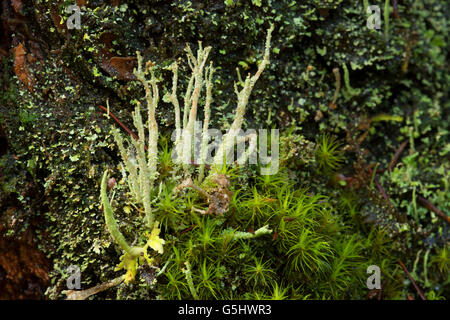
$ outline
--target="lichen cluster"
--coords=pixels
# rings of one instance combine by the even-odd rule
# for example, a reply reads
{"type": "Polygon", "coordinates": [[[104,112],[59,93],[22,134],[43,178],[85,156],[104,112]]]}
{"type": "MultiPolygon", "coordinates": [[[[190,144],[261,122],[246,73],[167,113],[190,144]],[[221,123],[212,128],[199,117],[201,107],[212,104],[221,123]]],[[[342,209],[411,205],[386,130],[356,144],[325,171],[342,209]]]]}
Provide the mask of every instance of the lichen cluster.
{"type": "MultiPolygon", "coordinates": [[[[390,1],[378,1],[382,12],[382,29],[367,30],[365,1],[183,1],[113,2],[85,1],[80,31],[66,29],[68,2],[33,1],[25,3],[18,13],[7,12],[11,19],[18,15],[27,25],[12,23],[5,41],[11,49],[10,55],[1,51],[0,138],[8,144],[0,149],[0,232],[9,242],[29,233],[52,265],[46,296],[55,299],[65,298],[67,266],[76,264],[81,268],[83,290],[120,277],[121,273],[114,270],[124,252],[106,226],[99,191],[105,170],[117,180],[113,189],[106,190],[120,232],[129,243],[145,246],[153,229],[148,227],[148,212],[158,217],[160,233],[155,236],[165,240],[163,253],[153,254],[151,263],[136,264],[134,282],[123,283],[90,297],[95,299],[212,298],[316,298],[357,299],[372,294],[365,286],[367,265],[379,265],[382,271],[383,299],[420,298],[396,260],[401,259],[428,299],[449,298],[448,224],[427,203],[445,214],[449,214],[449,113],[448,20],[449,4],[439,0],[399,1],[395,11],[390,1]],[[186,43],[193,49],[213,47],[207,57],[214,62],[214,73],[210,68],[197,106],[210,106],[208,126],[226,130],[232,126],[238,101],[233,81],[241,92],[246,86],[239,74],[256,73],[262,54],[268,25],[274,25],[269,63],[253,88],[246,110],[242,128],[280,128],[280,172],[273,176],[260,176],[258,166],[221,167],[218,173],[227,179],[191,183],[210,195],[206,196],[194,188],[176,188],[184,177],[172,174],[178,165],[171,161],[170,133],[176,128],[185,129],[184,114],[175,112],[173,95],[188,91],[190,67],[184,60],[186,43]],[[162,98],[153,113],[158,125],[158,143],[136,142],[126,132],[118,133],[117,123],[98,108],[109,100],[109,111],[131,129],[138,103],[149,111],[147,98],[153,94],[151,81],[157,79],[162,98]],[[139,153],[143,143],[153,147],[152,162],[159,174],[151,179],[149,212],[144,207],[138,173],[133,178],[123,158],[130,151],[117,145],[117,137],[127,137],[139,153]],[[150,73],[149,93],[132,70],[139,65],[134,53],[140,50],[143,61],[154,61],[154,79],[150,73]],[[224,194],[231,199],[222,214],[207,214],[212,204],[221,204],[224,194]],[[258,230],[268,231],[256,237],[258,230]],[[174,72],[181,73],[176,82],[174,72]]],[[[209,168],[189,166],[191,173],[201,169],[206,178],[209,168]]]]}

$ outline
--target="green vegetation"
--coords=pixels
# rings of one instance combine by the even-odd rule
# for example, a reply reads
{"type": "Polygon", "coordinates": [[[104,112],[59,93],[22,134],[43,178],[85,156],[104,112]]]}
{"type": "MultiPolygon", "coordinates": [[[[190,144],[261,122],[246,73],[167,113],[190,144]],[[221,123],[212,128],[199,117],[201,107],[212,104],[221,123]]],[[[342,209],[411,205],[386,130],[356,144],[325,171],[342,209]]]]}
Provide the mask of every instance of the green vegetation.
{"type": "Polygon", "coordinates": [[[29,27],[8,32],[11,49],[23,42],[26,49],[26,66],[33,80],[33,92],[28,89],[15,68],[16,56],[2,56],[0,104],[0,140],[9,142],[0,156],[0,235],[12,242],[29,234],[50,262],[49,279],[43,290],[50,299],[65,299],[66,267],[76,264],[81,268],[83,290],[126,275],[89,299],[363,299],[375,297],[366,286],[367,266],[378,265],[382,273],[381,299],[421,299],[397,260],[401,260],[428,300],[449,298],[448,213],[450,209],[449,174],[449,87],[447,3],[436,0],[419,0],[410,5],[399,1],[397,17],[389,1],[381,2],[382,30],[366,29],[366,1],[186,1],[169,3],[157,0],[146,3],[131,1],[114,5],[89,1],[82,9],[82,30],[65,29],[67,2],[34,1],[20,9],[29,27]],[[231,127],[280,129],[280,169],[276,175],[260,175],[260,166],[183,167],[171,161],[171,152],[177,148],[170,136],[174,129],[193,129],[185,111],[193,108],[192,100],[181,99],[177,110],[177,92],[188,93],[190,85],[201,89],[196,103],[208,127],[225,130],[231,127]],[[193,73],[185,57],[186,42],[195,53],[198,48],[215,63],[193,73]],[[266,30],[273,25],[269,60],[257,82],[252,80],[264,60],[266,30]],[[112,114],[128,128],[136,127],[139,142],[120,129],[112,114]],[[139,152],[150,171],[143,175],[145,166],[126,161],[139,152]],[[149,125],[139,118],[140,110],[154,118],[149,125]],[[99,110],[109,100],[110,117],[99,110]],[[220,206],[210,206],[222,197],[229,199],[220,206]],[[161,100],[154,96],[154,85],[161,91],[161,100]],[[141,73],[137,78],[132,69],[141,65],[141,73]],[[239,101],[248,100],[237,113],[239,101]]]}

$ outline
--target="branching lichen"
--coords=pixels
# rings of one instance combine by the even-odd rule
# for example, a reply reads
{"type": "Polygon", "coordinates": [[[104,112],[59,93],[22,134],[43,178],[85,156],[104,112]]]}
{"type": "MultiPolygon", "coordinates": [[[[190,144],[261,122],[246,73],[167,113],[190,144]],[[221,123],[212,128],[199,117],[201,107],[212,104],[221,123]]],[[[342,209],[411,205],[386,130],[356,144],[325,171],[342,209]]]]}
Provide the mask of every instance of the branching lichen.
{"type": "Polygon", "coordinates": [[[266,67],[269,63],[271,43],[271,35],[275,27],[271,25],[267,33],[264,56],[262,61],[259,66],[257,72],[252,76],[248,75],[244,82],[244,88],[239,92],[235,83],[235,90],[238,100],[238,104],[235,113],[234,120],[229,130],[223,139],[223,141],[216,154],[213,161],[213,166],[216,165],[222,164],[224,159],[229,151],[234,145],[236,136],[237,136],[243,124],[245,111],[250,95],[255,84],[266,67]]]}
{"type": "MultiPolygon", "coordinates": [[[[106,184],[108,172],[104,173],[101,186],[101,198],[104,209],[106,225],[116,243],[125,252],[117,269],[127,269],[126,282],[134,279],[140,258],[152,263],[147,254],[148,246],[162,254],[164,241],[159,238],[159,223],[155,221],[151,205],[151,191],[158,174],[157,170],[158,140],[158,127],[155,114],[159,99],[159,91],[153,63],[147,62],[144,69],[142,55],[137,51],[138,68],[134,70],[135,75],[139,82],[144,86],[148,112],[148,146],[145,145],[145,128],[138,103],[133,114],[133,121],[138,133],[138,139],[131,140],[135,152],[130,153],[126,151],[121,136],[117,130],[112,130],[123,161],[125,170],[128,174],[128,185],[135,200],[143,205],[148,230],[152,230],[146,245],[142,247],[129,245],[120,231],[114,216],[113,211],[107,195],[106,184]],[[150,81],[145,77],[150,72],[150,81]]],[[[206,84],[206,94],[200,156],[202,161],[198,179],[203,180],[208,136],[207,132],[210,118],[210,107],[212,99],[212,81],[214,70],[212,64],[204,69],[211,47],[203,48],[200,41],[196,58],[188,45],[186,48],[188,64],[192,72],[184,101],[183,127],[181,129],[181,117],[177,93],[178,67],[175,62],[168,68],[173,71],[172,86],[172,92],[165,96],[174,105],[176,133],[175,149],[182,161],[185,173],[189,175],[189,168],[195,148],[194,143],[194,131],[197,118],[198,105],[202,88],[206,84]]],[[[232,148],[236,136],[242,125],[246,106],[252,89],[269,61],[271,34],[274,28],[272,24],[267,34],[264,57],[254,76],[248,75],[244,83],[244,87],[239,93],[235,84],[238,104],[234,120],[219,149],[219,153],[215,158],[215,163],[221,163],[222,154],[232,148]]],[[[226,195],[226,200],[222,209],[228,208],[229,198],[229,190],[221,190],[220,195],[226,195]]]]}
{"type": "Polygon", "coordinates": [[[107,184],[108,172],[105,170],[101,185],[101,199],[104,211],[105,221],[107,228],[115,242],[117,243],[124,252],[123,256],[121,258],[121,263],[116,268],[116,270],[125,269],[127,272],[125,276],[125,282],[129,282],[133,280],[135,276],[139,262],[146,262],[152,265],[152,261],[147,254],[147,248],[150,247],[159,253],[163,253],[162,245],[165,241],[159,238],[159,234],[158,223],[155,224],[146,244],[142,247],[138,246],[130,246],[123,235],[120,231],[116,220],[114,216],[113,210],[107,195],[107,184]]]}

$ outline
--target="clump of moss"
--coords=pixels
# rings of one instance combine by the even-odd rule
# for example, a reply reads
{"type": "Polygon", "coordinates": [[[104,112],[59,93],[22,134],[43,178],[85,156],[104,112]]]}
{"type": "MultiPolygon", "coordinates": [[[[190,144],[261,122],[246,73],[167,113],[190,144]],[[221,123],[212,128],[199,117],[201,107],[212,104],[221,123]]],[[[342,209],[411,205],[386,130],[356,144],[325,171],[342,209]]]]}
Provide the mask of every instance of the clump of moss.
{"type": "MultiPolygon", "coordinates": [[[[3,73],[1,99],[1,126],[9,137],[7,154],[2,157],[1,203],[14,202],[16,224],[7,231],[10,236],[17,237],[31,224],[37,230],[39,246],[54,263],[48,295],[53,298],[63,297],[65,267],[80,264],[83,288],[115,278],[114,267],[122,253],[114,246],[104,225],[97,195],[102,171],[117,165],[120,159],[107,123],[95,110],[109,98],[112,110],[129,128],[132,124],[130,115],[134,101],[143,99],[142,88],[134,82],[117,78],[119,73],[111,69],[110,58],[131,57],[139,49],[145,58],[165,67],[182,55],[187,41],[194,48],[201,39],[204,46],[215,45],[211,58],[217,62],[213,95],[215,104],[211,126],[226,127],[230,122],[233,91],[232,81],[236,64],[246,71],[256,69],[264,31],[262,25],[275,23],[271,64],[253,90],[253,99],[248,108],[248,128],[262,123],[282,129],[292,127],[301,134],[306,145],[287,135],[285,145],[294,152],[283,165],[281,175],[257,177],[254,167],[223,171],[231,175],[231,187],[235,201],[244,200],[248,228],[261,227],[267,215],[258,214],[276,199],[272,186],[289,178],[296,187],[306,187],[311,195],[325,195],[342,223],[357,235],[371,240],[376,250],[363,249],[363,257],[371,251],[389,279],[391,296],[404,298],[415,289],[401,284],[403,276],[393,260],[382,256],[400,256],[428,297],[448,297],[448,278],[445,274],[445,249],[448,245],[448,227],[432,212],[420,205],[419,195],[444,212],[448,212],[448,78],[448,27],[445,3],[437,0],[420,0],[410,6],[398,3],[398,19],[382,8],[389,21],[389,28],[367,31],[363,2],[310,0],[301,3],[290,1],[241,1],[211,2],[195,1],[178,3],[130,1],[120,6],[93,3],[83,7],[82,30],[67,30],[60,22],[67,18],[64,5],[41,1],[24,4],[23,13],[34,42],[17,31],[7,33],[16,43],[23,42],[27,52],[43,52],[44,61],[28,65],[36,79],[33,95],[8,71],[3,73]],[[406,140],[408,144],[394,168],[373,175],[358,165],[356,158],[347,152],[338,171],[324,174],[315,169],[317,161],[309,143],[325,133],[338,137],[343,144],[349,131],[355,140],[364,133],[360,148],[367,165],[378,165],[378,170],[387,169],[399,146],[406,140]],[[348,72],[348,84],[359,94],[349,94],[344,82],[336,100],[335,68],[344,76],[344,65],[348,72]],[[361,178],[361,189],[329,183],[332,175],[348,178],[361,178]],[[387,114],[405,119],[399,122],[380,122],[365,127],[365,121],[379,114],[387,114]],[[375,178],[391,200],[389,206],[380,193],[375,178]],[[395,211],[405,213],[399,223],[395,211]],[[332,99],[337,107],[329,107],[332,99]]],[[[192,228],[169,213],[189,211],[185,206],[205,207],[205,200],[191,192],[175,197],[171,191],[176,183],[167,181],[155,194],[160,200],[155,204],[169,233],[181,226],[192,228]]],[[[287,297],[292,290],[288,284],[277,282],[267,289],[259,275],[255,292],[241,285],[252,270],[274,270],[274,263],[261,256],[246,261],[246,270],[230,286],[237,285],[246,297],[287,297]]],[[[133,208],[122,180],[118,179],[111,204],[117,208],[116,216],[124,236],[130,240],[146,231],[127,212],[133,208]]],[[[143,285],[125,286],[98,294],[96,298],[153,298],[155,293],[143,285]]],[[[174,125],[173,111],[163,100],[157,116],[168,132],[174,125]]],[[[195,271],[204,261],[191,262],[194,284],[206,278],[211,261],[206,261],[203,274],[195,271]]],[[[168,177],[174,165],[168,160],[169,145],[157,160],[165,165],[160,175],[168,177]]],[[[186,286],[184,273],[171,269],[164,281],[186,286]]],[[[174,288],[167,296],[188,296],[190,292],[174,288]]],[[[330,240],[334,252],[346,247],[330,240]]],[[[272,271],[261,271],[268,276],[265,283],[273,283],[272,271]]],[[[142,274],[152,279],[154,270],[142,270],[142,274]]],[[[323,241],[324,235],[312,230],[312,235],[323,241]]],[[[205,280],[199,290],[204,293],[209,282],[205,280]]],[[[229,212],[236,212],[235,202],[231,202],[229,212]]],[[[188,81],[180,79],[180,87],[186,88],[188,81]]],[[[250,239],[252,245],[264,238],[250,239]]],[[[191,250],[187,242],[182,249],[191,250]]]]}

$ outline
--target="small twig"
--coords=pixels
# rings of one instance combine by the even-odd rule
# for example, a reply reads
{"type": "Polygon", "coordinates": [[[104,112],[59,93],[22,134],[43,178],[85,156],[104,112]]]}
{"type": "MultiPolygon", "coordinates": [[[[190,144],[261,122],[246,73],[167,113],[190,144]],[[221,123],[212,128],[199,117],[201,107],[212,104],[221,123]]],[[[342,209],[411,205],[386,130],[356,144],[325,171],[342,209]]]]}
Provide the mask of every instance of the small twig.
{"type": "Polygon", "coordinates": [[[380,290],[379,290],[377,299],[380,300],[382,300],[383,289],[384,289],[386,284],[386,280],[385,280],[382,285],[380,290]]]}
{"type": "Polygon", "coordinates": [[[48,158],[51,158],[51,156],[48,152],[46,146],[47,145],[45,145],[43,140],[41,140],[41,143],[43,147],[44,151],[48,158]]]}
{"type": "Polygon", "coordinates": [[[450,217],[448,216],[433,205],[431,202],[424,198],[420,196],[418,196],[417,199],[418,199],[420,204],[426,208],[433,212],[440,218],[446,222],[448,224],[450,224],[450,217]]]}
{"type": "MultiPolygon", "coordinates": [[[[192,165],[195,167],[200,167],[201,165],[202,164],[198,164],[193,161],[195,160],[191,160],[190,163],[192,165]]],[[[205,165],[204,163],[206,169],[209,170],[211,169],[211,166],[210,165],[205,163],[205,165]]]]}
{"type": "Polygon", "coordinates": [[[195,185],[192,180],[191,178],[188,178],[185,180],[176,187],[176,192],[177,192],[185,188],[192,188],[204,196],[209,200],[210,199],[210,195],[205,191],[201,188],[195,185]]]}
{"type": "Polygon", "coordinates": [[[335,77],[336,82],[336,86],[332,102],[329,104],[330,109],[336,109],[337,105],[336,104],[337,98],[338,100],[339,93],[341,86],[341,77],[340,73],[339,68],[334,68],[333,71],[333,73],[335,77]]]}
{"type": "Polygon", "coordinates": [[[192,206],[192,210],[195,212],[199,213],[203,215],[209,214],[210,213],[206,210],[200,209],[198,209],[192,206]]]}
{"type": "Polygon", "coordinates": [[[396,151],[389,165],[388,170],[391,171],[395,166],[401,154],[404,150],[408,142],[408,140],[407,140],[403,142],[396,151]]]}
{"type": "MultiPolygon", "coordinates": [[[[373,175],[373,180],[379,191],[385,200],[390,204],[389,201],[389,197],[384,190],[378,180],[375,176],[371,167],[366,168],[368,169],[370,174],[373,175]]],[[[379,171],[377,170],[374,172],[376,173],[379,171]]]]}
{"type": "Polygon", "coordinates": [[[400,18],[398,11],[398,5],[397,0],[392,0],[392,3],[394,15],[395,18],[398,19],[400,18]]]}
{"type": "Polygon", "coordinates": [[[181,235],[194,229],[197,225],[196,223],[195,225],[193,225],[185,229],[180,231],[179,234],[180,235],[181,235]]]}
{"type": "Polygon", "coordinates": [[[123,275],[111,280],[107,281],[101,284],[91,288],[84,290],[77,291],[75,290],[69,290],[64,292],[67,296],[66,300],[84,300],[93,295],[97,293],[118,285],[122,283],[125,279],[124,275],[123,275]]]}
{"type": "Polygon", "coordinates": [[[379,191],[382,195],[385,200],[388,201],[389,201],[389,197],[388,196],[384,190],[376,177],[375,176],[374,181],[379,191]]]}
{"type": "Polygon", "coordinates": [[[418,294],[422,300],[427,300],[424,295],[422,291],[418,286],[414,280],[411,276],[407,269],[401,260],[398,260],[398,262],[410,280],[415,288],[418,294]]]}
{"type": "MultiPolygon", "coordinates": [[[[112,112],[108,111],[108,109],[101,105],[97,106],[109,116],[111,116],[116,123],[121,127],[131,136],[137,141],[139,140],[138,136],[122,123],[112,112]]],[[[144,145],[145,150],[147,151],[147,147],[148,146],[144,145]]]]}

